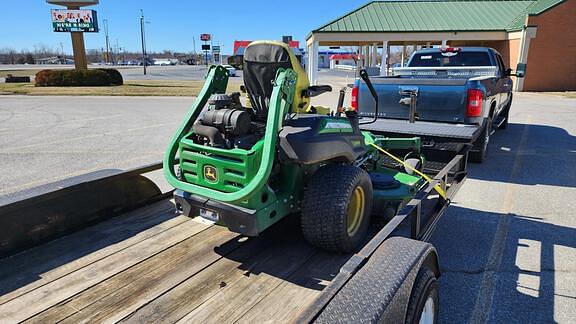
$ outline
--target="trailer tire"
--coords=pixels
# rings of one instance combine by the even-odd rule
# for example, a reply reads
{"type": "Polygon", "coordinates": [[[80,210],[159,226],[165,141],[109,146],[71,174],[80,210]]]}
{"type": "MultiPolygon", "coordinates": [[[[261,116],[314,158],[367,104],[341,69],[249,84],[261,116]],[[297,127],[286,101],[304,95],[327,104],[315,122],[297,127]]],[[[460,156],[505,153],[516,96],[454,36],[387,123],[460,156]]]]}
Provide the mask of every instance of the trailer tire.
{"type": "Polygon", "coordinates": [[[301,224],[303,234],[306,240],[316,247],[335,252],[346,253],[354,251],[362,242],[366,236],[370,220],[373,190],[371,181],[367,172],[360,168],[349,165],[330,164],[319,169],[312,177],[305,191],[302,205],[301,224]]]}
{"type": "Polygon", "coordinates": [[[472,151],[470,151],[469,156],[470,161],[474,163],[483,163],[486,159],[489,141],[491,130],[492,121],[489,117],[485,123],[484,128],[478,139],[474,143],[472,151]]]}
{"type": "Polygon", "coordinates": [[[406,321],[407,324],[424,323],[438,323],[439,297],[439,288],[437,279],[434,272],[428,267],[424,266],[419,271],[413,288],[408,306],[406,321]],[[421,321],[423,315],[425,317],[423,321],[421,321]]]}

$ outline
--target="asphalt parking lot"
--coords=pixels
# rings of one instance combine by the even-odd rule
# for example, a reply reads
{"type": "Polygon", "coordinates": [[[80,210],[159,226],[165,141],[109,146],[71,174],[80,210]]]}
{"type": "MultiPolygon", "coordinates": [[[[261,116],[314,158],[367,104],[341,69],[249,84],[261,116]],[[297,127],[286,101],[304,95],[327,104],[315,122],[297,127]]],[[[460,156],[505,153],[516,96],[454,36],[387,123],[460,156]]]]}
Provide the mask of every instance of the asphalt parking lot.
{"type": "MultiPolygon", "coordinates": [[[[439,251],[443,275],[441,279],[441,321],[445,323],[472,323],[499,322],[526,323],[573,322],[576,317],[576,183],[576,100],[558,96],[520,93],[515,96],[509,129],[494,134],[491,140],[488,161],[483,165],[471,164],[469,170],[469,178],[442,219],[432,241],[439,251]]],[[[0,205],[82,180],[160,160],[169,140],[191,103],[193,98],[142,97],[138,98],[116,97],[40,97],[0,96],[0,205]]]]}

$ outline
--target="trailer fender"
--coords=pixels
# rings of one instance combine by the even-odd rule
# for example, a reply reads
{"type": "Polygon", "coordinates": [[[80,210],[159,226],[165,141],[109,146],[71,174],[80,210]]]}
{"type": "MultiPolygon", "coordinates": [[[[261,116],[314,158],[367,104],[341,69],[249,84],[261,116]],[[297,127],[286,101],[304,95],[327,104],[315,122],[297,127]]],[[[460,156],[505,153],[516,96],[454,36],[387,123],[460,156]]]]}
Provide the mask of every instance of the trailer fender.
{"type": "Polygon", "coordinates": [[[335,296],[317,318],[315,322],[322,323],[405,323],[412,290],[419,270],[425,268],[432,270],[437,279],[440,275],[437,252],[431,244],[401,237],[392,237],[385,241],[374,253],[366,263],[346,284],[335,296]]]}

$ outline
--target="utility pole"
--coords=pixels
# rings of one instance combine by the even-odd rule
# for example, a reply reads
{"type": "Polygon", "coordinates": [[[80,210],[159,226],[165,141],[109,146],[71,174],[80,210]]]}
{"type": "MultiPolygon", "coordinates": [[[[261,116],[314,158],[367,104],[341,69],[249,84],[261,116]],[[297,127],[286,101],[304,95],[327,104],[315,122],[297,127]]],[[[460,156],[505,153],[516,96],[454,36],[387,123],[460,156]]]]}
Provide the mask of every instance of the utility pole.
{"type": "Polygon", "coordinates": [[[110,46],[109,42],[108,23],[108,19],[104,19],[103,22],[104,20],[105,39],[106,45],[106,56],[105,63],[109,63],[110,61],[110,46]]]}
{"type": "Polygon", "coordinates": [[[146,67],[147,63],[146,56],[145,35],[144,24],[145,24],[143,10],[141,9],[140,23],[141,35],[142,54],[143,68],[143,74],[146,75],[146,67]]]}
{"type": "Polygon", "coordinates": [[[119,43],[117,38],[116,40],[115,47],[115,51],[113,53],[113,65],[116,65],[120,57],[120,52],[119,47],[120,49],[119,43]]]}

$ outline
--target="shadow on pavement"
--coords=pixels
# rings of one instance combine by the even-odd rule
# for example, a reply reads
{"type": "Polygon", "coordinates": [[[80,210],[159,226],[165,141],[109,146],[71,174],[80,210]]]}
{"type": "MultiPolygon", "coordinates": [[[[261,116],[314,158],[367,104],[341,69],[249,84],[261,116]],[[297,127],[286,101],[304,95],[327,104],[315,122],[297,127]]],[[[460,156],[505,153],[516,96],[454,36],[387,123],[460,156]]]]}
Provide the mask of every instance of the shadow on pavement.
{"type": "Polygon", "coordinates": [[[569,134],[565,129],[544,125],[522,124],[509,124],[508,129],[498,131],[491,137],[488,154],[488,161],[482,165],[470,164],[469,178],[488,181],[509,182],[526,185],[544,185],[568,187],[576,187],[576,172],[574,168],[576,161],[576,137],[569,134]],[[518,173],[511,181],[510,172],[517,160],[521,158],[520,168],[518,173]],[[498,159],[498,163],[491,163],[493,159],[498,159]]]}
{"type": "Polygon", "coordinates": [[[504,214],[475,210],[453,205],[448,213],[441,221],[431,241],[439,251],[442,274],[441,283],[441,305],[440,322],[451,323],[469,323],[478,298],[490,298],[490,294],[478,297],[480,291],[493,293],[490,310],[487,318],[489,323],[504,322],[533,323],[549,323],[558,322],[554,315],[555,301],[558,296],[576,300],[576,296],[569,296],[556,291],[557,282],[567,282],[556,278],[562,272],[556,261],[566,259],[562,252],[567,252],[565,248],[576,249],[576,229],[547,223],[539,219],[515,214],[504,214]],[[508,217],[508,229],[504,247],[493,246],[498,223],[502,217],[508,217]],[[500,262],[490,262],[491,250],[502,248],[500,262]],[[489,285],[486,272],[495,273],[493,289],[482,290],[483,285],[489,285]],[[495,268],[488,268],[488,264],[500,264],[495,268]]]}

